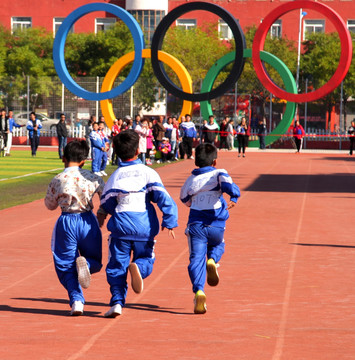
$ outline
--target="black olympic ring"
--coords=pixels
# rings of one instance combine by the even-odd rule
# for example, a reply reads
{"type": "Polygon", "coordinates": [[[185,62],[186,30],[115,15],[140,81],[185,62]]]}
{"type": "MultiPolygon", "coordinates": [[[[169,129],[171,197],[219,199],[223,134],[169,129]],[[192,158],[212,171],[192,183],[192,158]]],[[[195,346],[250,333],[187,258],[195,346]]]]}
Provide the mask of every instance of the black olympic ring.
{"type": "Polygon", "coordinates": [[[243,70],[245,61],[243,54],[246,44],[244,34],[239,24],[230,13],[218,5],[210,3],[196,1],[182,5],[174,9],[163,18],[157,27],[153,36],[151,46],[151,61],[154,73],[158,80],[168,92],[179,98],[194,102],[198,102],[210,100],[221,96],[232,88],[239,78],[243,70]],[[164,37],[167,31],[173,22],[182,15],[193,10],[203,10],[211,12],[217,15],[227,23],[232,32],[235,42],[236,47],[234,64],[228,76],[224,82],[209,92],[201,93],[186,93],[176,86],[169,78],[164,68],[163,63],[158,60],[158,52],[162,47],[164,37]]]}

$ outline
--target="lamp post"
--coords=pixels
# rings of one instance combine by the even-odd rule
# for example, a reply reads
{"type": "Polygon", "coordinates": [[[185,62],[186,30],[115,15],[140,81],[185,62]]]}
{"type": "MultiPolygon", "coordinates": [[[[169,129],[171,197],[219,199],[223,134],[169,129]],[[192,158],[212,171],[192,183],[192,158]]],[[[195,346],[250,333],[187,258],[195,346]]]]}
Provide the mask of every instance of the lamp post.
{"type": "MultiPolygon", "coordinates": [[[[302,23],[303,17],[307,15],[307,12],[303,12],[302,9],[303,8],[300,8],[299,21],[299,25],[298,44],[297,63],[296,80],[296,84],[297,92],[299,89],[299,77],[300,65],[301,45],[302,25],[302,23]]],[[[295,118],[294,118],[296,121],[298,111],[298,107],[296,107],[295,118]]]]}

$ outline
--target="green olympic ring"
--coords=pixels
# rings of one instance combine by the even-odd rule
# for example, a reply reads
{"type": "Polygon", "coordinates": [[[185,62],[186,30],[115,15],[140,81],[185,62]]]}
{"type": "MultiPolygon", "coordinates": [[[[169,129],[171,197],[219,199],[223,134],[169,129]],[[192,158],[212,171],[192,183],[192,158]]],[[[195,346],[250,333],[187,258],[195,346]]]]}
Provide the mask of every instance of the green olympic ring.
{"type": "MultiPolygon", "coordinates": [[[[261,60],[266,62],[277,70],[284,83],[286,91],[297,95],[297,86],[292,74],[286,65],[277,57],[265,51],[261,51],[260,56],[261,60]]],[[[215,62],[206,75],[202,83],[201,92],[207,92],[211,90],[215,80],[222,69],[230,63],[234,61],[235,57],[234,52],[230,52],[215,62]]],[[[282,119],[278,125],[270,134],[266,136],[265,143],[267,145],[271,144],[279,138],[276,134],[283,134],[287,132],[294,118],[296,107],[296,103],[292,102],[287,102],[286,108],[282,119]]],[[[202,118],[207,119],[213,113],[210,101],[202,101],[200,104],[202,118]]],[[[252,58],[252,49],[245,49],[243,53],[244,58],[252,58]]],[[[250,141],[248,146],[256,146],[257,141],[250,141]]]]}

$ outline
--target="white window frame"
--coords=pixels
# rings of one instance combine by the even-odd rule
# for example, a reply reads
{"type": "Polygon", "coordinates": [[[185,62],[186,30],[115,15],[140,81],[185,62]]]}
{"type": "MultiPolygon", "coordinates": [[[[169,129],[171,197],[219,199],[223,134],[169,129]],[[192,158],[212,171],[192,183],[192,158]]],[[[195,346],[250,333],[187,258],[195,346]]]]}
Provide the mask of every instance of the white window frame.
{"type": "MultiPolygon", "coordinates": [[[[53,20],[53,36],[55,36],[59,28],[63,21],[64,21],[65,17],[54,17],[53,20]]],[[[73,33],[74,31],[74,25],[70,28],[69,33],[73,33]]]]}
{"type": "Polygon", "coordinates": [[[230,28],[226,22],[222,19],[219,19],[218,22],[218,30],[219,36],[221,40],[229,40],[233,39],[233,34],[230,28]],[[222,36],[226,34],[228,36],[222,36]]]}
{"type": "Polygon", "coordinates": [[[277,38],[281,39],[282,37],[282,20],[280,19],[278,19],[271,25],[270,30],[270,34],[271,38],[277,38]]]}
{"type": "Polygon", "coordinates": [[[197,25],[197,20],[195,19],[177,19],[176,22],[176,26],[182,27],[186,29],[184,30],[190,30],[188,29],[195,28],[197,25]]]}
{"type": "Polygon", "coordinates": [[[306,39],[307,34],[318,33],[324,33],[325,31],[325,20],[321,19],[305,19],[303,25],[303,40],[307,40],[306,39]],[[307,31],[307,27],[308,28],[311,27],[314,29],[311,31],[307,31]],[[316,29],[321,29],[321,31],[316,31],[316,29]]]}
{"type": "Polygon", "coordinates": [[[351,20],[347,20],[347,27],[350,32],[354,32],[355,34],[355,19],[349,19],[351,20]]]}
{"type": "Polygon", "coordinates": [[[11,28],[12,32],[13,32],[18,29],[22,30],[33,27],[32,26],[32,17],[28,17],[14,16],[15,17],[11,17],[11,28]],[[19,25],[21,26],[16,26],[16,28],[14,28],[15,25],[19,25]]]}
{"type": "Polygon", "coordinates": [[[107,30],[116,23],[116,18],[96,18],[95,21],[95,34],[96,34],[100,31],[105,31],[107,30]],[[103,26],[103,29],[98,30],[98,26],[103,26]]]}

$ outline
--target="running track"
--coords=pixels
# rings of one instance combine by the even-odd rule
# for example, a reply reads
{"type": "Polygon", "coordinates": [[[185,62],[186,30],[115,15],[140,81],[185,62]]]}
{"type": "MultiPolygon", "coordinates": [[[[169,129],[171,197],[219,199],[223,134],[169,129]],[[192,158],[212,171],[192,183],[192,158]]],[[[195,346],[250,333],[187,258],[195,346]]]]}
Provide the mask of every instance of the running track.
{"type": "MultiPolygon", "coordinates": [[[[206,287],[208,311],[205,315],[194,315],[190,282],[187,274],[188,250],[184,230],[188,212],[178,201],[180,187],[193,168],[193,161],[181,162],[161,168],[159,172],[167,188],[179,205],[180,225],[176,231],[177,239],[173,240],[164,232],[159,235],[156,250],[157,259],[153,273],[145,282],[144,292],[138,296],[129,289],[126,307],[121,317],[114,319],[103,318],[110,295],[104,271],[94,276],[90,287],[86,292],[85,316],[70,318],[66,293],[57,280],[51,259],[50,240],[52,229],[59,212],[49,212],[40,201],[0,211],[0,360],[18,359],[37,360],[58,359],[62,360],[133,359],[205,359],[262,360],[355,359],[355,241],[354,237],[355,179],[355,161],[345,155],[272,153],[264,152],[248,153],[246,158],[236,158],[236,153],[220,152],[218,167],[226,168],[243,193],[227,224],[226,249],[219,272],[222,280],[217,288],[206,287]]],[[[104,250],[104,264],[107,258],[107,245],[105,241],[104,250]]],[[[104,230],[104,239],[109,234],[104,230]]]]}

